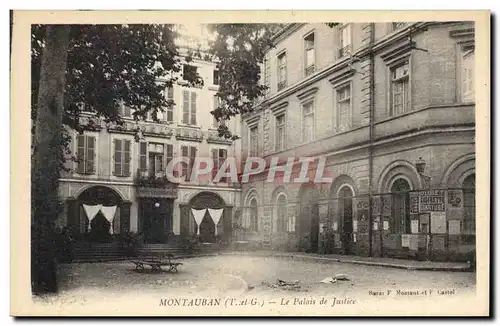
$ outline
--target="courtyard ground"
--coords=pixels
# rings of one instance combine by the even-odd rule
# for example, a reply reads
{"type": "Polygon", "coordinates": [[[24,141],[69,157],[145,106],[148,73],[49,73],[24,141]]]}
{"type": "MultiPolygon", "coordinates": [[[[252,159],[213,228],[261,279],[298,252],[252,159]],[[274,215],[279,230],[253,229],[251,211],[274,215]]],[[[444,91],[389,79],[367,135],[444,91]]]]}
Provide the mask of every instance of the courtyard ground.
{"type": "MultiPolygon", "coordinates": [[[[359,302],[377,302],[385,305],[402,300],[419,300],[431,307],[446,299],[470,296],[474,294],[477,274],[469,272],[420,271],[345,263],[296,259],[288,257],[262,257],[247,255],[220,255],[216,256],[183,259],[178,273],[160,272],[136,272],[131,262],[88,263],[62,264],[59,272],[60,290],[58,294],[35,299],[35,303],[41,310],[49,308],[51,312],[68,313],[72,308],[99,311],[95,314],[107,314],[121,311],[127,306],[126,312],[132,315],[135,308],[145,304],[153,307],[158,307],[162,299],[166,299],[162,304],[169,304],[171,310],[180,303],[168,299],[177,298],[235,298],[229,305],[235,305],[239,298],[255,298],[255,305],[271,307],[281,305],[283,298],[292,298],[295,302],[296,309],[306,305],[317,306],[321,297],[329,300],[350,298],[359,302]],[[276,284],[277,279],[291,282],[297,280],[300,288],[291,289],[273,288],[268,284],[276,284]],[[334,277],[339,274],[344,274],[349,280],[339,280],[332,284],[319,283],[325,278],[334,277]]],[[[253,311],[250,303],[246,302],[237,309],[242,313],[253,311]]],[[[222,299],[226,306],[229,301],[222,299]]],[[[165,315],[171,312],[162,311],[165,315]]]]}

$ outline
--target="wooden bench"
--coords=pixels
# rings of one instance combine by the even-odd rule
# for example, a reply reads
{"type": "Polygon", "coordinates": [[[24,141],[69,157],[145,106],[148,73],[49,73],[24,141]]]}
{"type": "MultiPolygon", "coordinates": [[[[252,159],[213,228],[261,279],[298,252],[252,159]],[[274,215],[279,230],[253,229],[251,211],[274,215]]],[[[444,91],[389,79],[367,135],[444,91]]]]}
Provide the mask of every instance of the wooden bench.
{"type": "Polygon", "coordinates": [[[165,255],[166,261],[164,259],[153,257],[148,259],[144,259],[132,260],[131,261],[135,266],[135,270],[145,270],[145,266],[150,266],[152,271],[161,271],[163,266],[168,266],[168,271],[178,273],[178,266],[183,264],[180,262],[171,262],[174,257],[172,254],[165,255]]]}

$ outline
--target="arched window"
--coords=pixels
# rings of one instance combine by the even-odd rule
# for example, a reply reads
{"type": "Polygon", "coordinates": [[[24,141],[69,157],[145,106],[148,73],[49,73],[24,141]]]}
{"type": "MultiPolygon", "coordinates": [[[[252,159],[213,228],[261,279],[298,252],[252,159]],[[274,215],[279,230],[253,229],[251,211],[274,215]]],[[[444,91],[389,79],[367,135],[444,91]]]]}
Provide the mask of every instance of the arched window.
{"type": "Polygon", "coordinates": [[[257,232],[258,230],[258,206],[256,198],[252,198],[250,201],[250,231],[257,232]]]}
{"type": "Polygon", "coordinates": [[[278,233],[285,233],[287,230],[287,200],[285,195],[283,194],[279,194],[277,198],[277,229],[278,233]]]}
{"type": "Polygon", "coordinates": [[[392,222],[392,227],[393,233],[397,233],[406,234],[411,233],[411,224],[409,210],[409,196],[408,192],[412,189],[411,188],[408,181],[402,178],[399,178],[392,183],[391,192],[393,195],[393,201],[394,217],[391,222],[392,222]]]}
{"type": "Polygon", "coordinates": [[[464,233],[469,234],[475,234],[475,174],[472,174],[465,178],[462,185],[463,189],[464,203],[463,202],[464,210],[464,233]]]}

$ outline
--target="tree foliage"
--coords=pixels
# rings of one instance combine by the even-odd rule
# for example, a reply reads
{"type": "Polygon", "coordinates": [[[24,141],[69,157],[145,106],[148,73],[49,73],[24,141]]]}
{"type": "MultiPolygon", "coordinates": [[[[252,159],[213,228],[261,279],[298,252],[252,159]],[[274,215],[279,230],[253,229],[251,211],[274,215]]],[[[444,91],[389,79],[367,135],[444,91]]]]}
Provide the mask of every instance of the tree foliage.
{"type": "MultiPolygon", "coordinates": [[[[157,121],[158,112],[164,112],[168,106],[174,105],[173,101],[169,101],[165,95],[166,88],[172,86],[182,74],[182,62],[174,41],[178,36],[172,25],[143,24],[139,25],[72,25],[70,29],[70,37],[67,64],[64,103],[63,125],[80,132],[94,129],[97,119],[103,118],[105,122],[123,123],[119,112],[123,106],[131,107],[136,121],[146,118],[148,112],[157,121]],[[81,123],[80,117],[83,110],[93,113],[96,119],[92,119],[86,124],[81,123]]],[[[45,25],[32,25],[31,50],[32,57],[31,78],[32,120],[36,118],[42,52],[45,44],[45,25]]],[[[188,70],[182,78],[188,81],[188,86],[198,86],[204,84],[199,75],[188,70]]],[[[63,127],[62,145],[63,158],[67,158],[70,154],[68,146],[69,138],[63,127]]],[[[192,59],[188,56],[184,60],[188,62],[192,59]]],[[[61,163],[61,169],[64,164],[64,159],[61,163]]]]}

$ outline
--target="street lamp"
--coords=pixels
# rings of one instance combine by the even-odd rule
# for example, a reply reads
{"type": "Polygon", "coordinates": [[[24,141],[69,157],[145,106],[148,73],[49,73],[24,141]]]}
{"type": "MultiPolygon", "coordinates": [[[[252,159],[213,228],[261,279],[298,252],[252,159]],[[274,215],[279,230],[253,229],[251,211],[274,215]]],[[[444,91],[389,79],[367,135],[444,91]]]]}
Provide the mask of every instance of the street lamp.
{"type": "Polygon", "coordinates": [[[154,208],[159,208],[160,206],[161,205],[157,202],[155,202],[154,206],[156,207],[154,208]]]}

